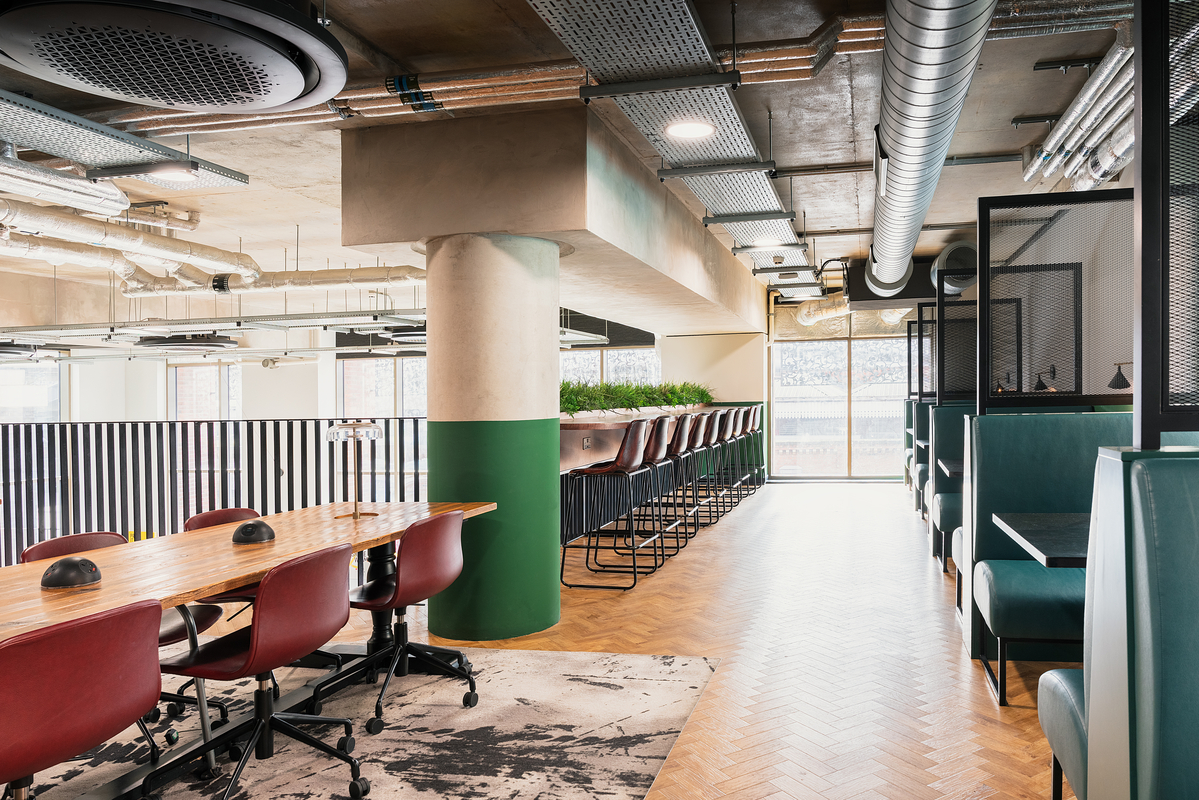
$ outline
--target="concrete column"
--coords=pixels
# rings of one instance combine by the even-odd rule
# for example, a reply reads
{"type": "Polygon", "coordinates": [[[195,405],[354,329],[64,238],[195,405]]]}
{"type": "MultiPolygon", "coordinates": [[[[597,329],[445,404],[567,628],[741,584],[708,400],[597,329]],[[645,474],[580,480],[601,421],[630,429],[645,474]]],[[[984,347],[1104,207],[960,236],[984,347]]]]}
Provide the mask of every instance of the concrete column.
{"type": "Polygon", "coordinates": [[[429,602],[429,630],[443,637],[470,640],[509,638],[545,629],[559,621],[559,556],[560,530],[558,364],[558,243],[542,239],[498,234],[457,234],[432,240],[427,246],[429,500],[434,501],[495,501],[499,509],[467,521],[463,532],[464,570],[456,583],[429,602]]]}

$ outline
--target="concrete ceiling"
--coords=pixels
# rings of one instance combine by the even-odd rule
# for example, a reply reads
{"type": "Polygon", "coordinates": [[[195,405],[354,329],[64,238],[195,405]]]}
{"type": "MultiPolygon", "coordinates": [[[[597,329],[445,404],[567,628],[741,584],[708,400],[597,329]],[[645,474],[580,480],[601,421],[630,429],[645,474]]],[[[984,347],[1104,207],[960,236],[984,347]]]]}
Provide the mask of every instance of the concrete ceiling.
{"type": "MultiPolygon", "coordinates": [[[[134,201],[167,200],[174,212],[200,211],[201,229],[183,237],[230,249],[240,246],[266,269],[281,269],[287,247],[289,269],[295,266],[296,225],[300,225],[300,268],[376,263],[423,265],[423,257],[404,245],[364,252],[341,246],[341,152],[339,128],[383,124],[415,124],[450,114],[435,114],[192,136],[189,147],[196,155],[252,175],[249,188],[202,192],[161,190],[135,181],[122,184],[134,201]]],[[[416,74],[570,58],[570,54],[524,0],[330,0],[328,14],[416,74]]],[[[879,106],[882,53],[835,54],[813,80],[744,85],[735,97],[764,156],[768,148],[781,168],[870,161],[879,106]],[[773,112],[773,137],[768,132],[768,114],[773,112]]],[[[1111,30],[987,42],[952,146],[950,155],[1006,154],[1042,140],[1045,125],[1011,128],[1012,117],[1063,112],[1086,78],[1085,70],[1033,72],[1036,61],[1103,54],[1115,37],[1111,30]]],[[[872,224],[874,177],[868,172],[777,180],[776,185],[785,204],[792,201],[809,231],[867,228],[872,224]]],[[[882,2],[835,2],[829,0],[741,0],[736,11],[739,42],[772,41],[806,36],[835,14],[881,13],[882,2]]],[[[974,220],[977,197],[1049,190],[1022,182],[1019,162],[946,168],[926,223],[950,223],[974,220]]],[[[28,93],[36,99],[78,113],[101,115],[112,109],[112,102],[64,89],[0,68],[0,88],[28,93]]],[[[660,166],[656,152],[609,100],[592,106],[651,170],[660,166]]],[[[710,40],[719,48],[731,40],[729,4],[723,0],[694,0],[710,40]]],[[[864,257],[871,238],[866,235],[816,237],[816,258],[864,257]]],[[[356,307],[354,298],[292,293],[293,311],[321,307],[356,307]]],[[[933,255],[949,241],[974,236],[971,229],[926,233],[918,243],[917,255],[933,255]]],[[[351,58],[351,83],[377,82],[383,75],[361,57],[351,58]]],[[[53,268],[37,262],[0,261],[0,270],[50,275],[53,268]]],[[[58,276],[108,284],[108,277],[65,265],[58,268],[58,276]]],[[[264,312],[282,309],[283,298],[257,295],[245,307],[264,312]]],[[[680,181],[666,182],[698,217],[705,210],[680,181]]],[[[522,105],[454,111],[454,117],[520,112],[522,105]]],[[[423,299],[410,291],[394,302],[403,308],[423,299]]],[[[578,103],[569,100],[523,106],[541,109],[578,103]]],[[[733,239],[716,227],[712,231],[729,247],[733,239]]],[[[164,141],[182,149],[182,137],[164,141]]]]}

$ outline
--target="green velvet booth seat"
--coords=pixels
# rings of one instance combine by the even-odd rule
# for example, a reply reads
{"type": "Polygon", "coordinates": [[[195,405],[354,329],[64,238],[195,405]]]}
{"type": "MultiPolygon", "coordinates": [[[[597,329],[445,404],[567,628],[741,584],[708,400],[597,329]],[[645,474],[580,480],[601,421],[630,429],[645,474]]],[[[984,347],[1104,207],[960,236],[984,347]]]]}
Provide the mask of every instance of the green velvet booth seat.
{"type": "MultiPolygon", "coordinates": [[[[952,532],[952,539],[951,552],[954,556],[956,565],[959,554],[963,552],[964,542],[964,531],[963,527],[959,526],[952,532]]],[[[961,570],[958,569],[955,582],[955,603],[958,610],[960,611],[962,607],[962,587],[961,570]]]]}
{"type": "Polygon", "coordinates": [[[925,463],[917,463],[914,468],[914,475],[913,479],[916,493],[917,510],[923,512],[925,508],[924,501],[924,496],[929,478],[930,468],[929,464],[925,463]]]}
{"type": "Polygon", "coordinates": [[[939,467],[938,461],[958,461],[963,459],[965,426],[964,421],[974,410],[974,404],[949,403],[931,408],[929,424],[929,456],[930,470],[927,506],[929,511],[929,543],[931,555],[941,561],[942,570],[947,572],[952,530],[961,525],[962,491],[962,478],[949,475],[939,467]]]}
{"type": "Polygon", "coordinates": [[[927,402],[918,402],[913,404],[913,460],[914,464],[912,473],[914,492],[915,509],[923,515],[931,498],[924,495],[930,472],[930,448],[917,443],[928,440],[930,436],[930,421],[932,404],[927,402]]]}
{"type": "Polygon", "coordinates": [[[993,672],[984,647],[982,663],[997,692],[1000,706],[1006,705],[1006,671],[1008,647],[1013,643],[1036,642],[1063,644],[1081,644],[1083,640],[1084,609],[1086,586],[1085,570],[1080,568],[1047,568],[1032,560],[995,560],[976,563],[974,570],[974,594],[979,613],[990,631],[998,639],[997,670],[993,672]]]}

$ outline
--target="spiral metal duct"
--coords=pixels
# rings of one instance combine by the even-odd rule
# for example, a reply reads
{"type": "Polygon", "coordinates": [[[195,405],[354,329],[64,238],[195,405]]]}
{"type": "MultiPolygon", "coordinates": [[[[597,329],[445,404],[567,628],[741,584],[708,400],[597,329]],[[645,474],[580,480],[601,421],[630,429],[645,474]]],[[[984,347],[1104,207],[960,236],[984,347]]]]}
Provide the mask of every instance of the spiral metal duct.
{"type": "Polygon", "coordinates": [[[995,0],[928,0],[923,5],[907,0],[887,0],[882,99],[877,141],[880,156],[886,159],[885,177],[876,182],[874,238],[865,279],[874,293],[889,298],[904,289],[913,268],[912,255],[934,193],[950,143],[997,4],[995,0]]]}

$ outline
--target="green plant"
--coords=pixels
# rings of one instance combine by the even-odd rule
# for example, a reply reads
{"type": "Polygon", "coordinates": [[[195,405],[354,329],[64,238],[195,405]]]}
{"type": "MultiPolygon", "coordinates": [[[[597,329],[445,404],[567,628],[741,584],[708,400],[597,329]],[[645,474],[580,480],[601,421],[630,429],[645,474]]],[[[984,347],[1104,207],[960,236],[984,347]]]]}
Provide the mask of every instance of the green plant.
{"type": "Polygon", "coordinates": [[[563,381],[560,390],[560,412],[574,414],[582,411],[660,406],[683,405],[709,403],[713,399],[710,388],[691,382],[654,384],[607,383],[593,384],[563,381]]]}

